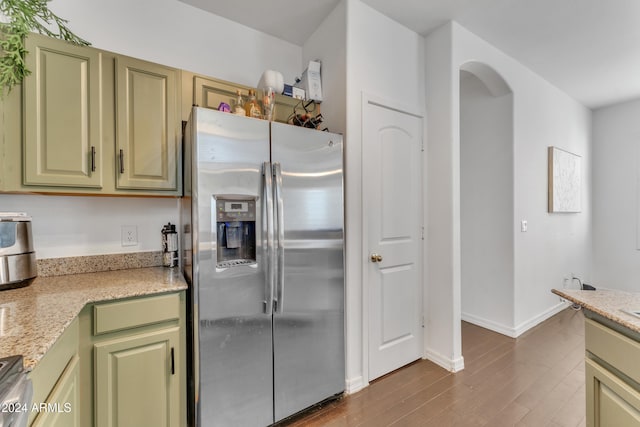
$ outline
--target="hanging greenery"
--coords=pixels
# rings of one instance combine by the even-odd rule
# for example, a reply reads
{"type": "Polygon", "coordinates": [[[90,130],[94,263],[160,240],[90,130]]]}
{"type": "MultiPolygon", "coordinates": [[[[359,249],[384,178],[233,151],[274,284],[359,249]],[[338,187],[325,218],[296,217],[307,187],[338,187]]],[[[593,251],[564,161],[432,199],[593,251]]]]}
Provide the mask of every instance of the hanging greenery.
{"type": "Polygon", "coordinates": [[[66,25],[68,21],[64,20],[50,11],[47,5],[51,0],[0,0],[0,12],[7,22],[0,23],[0,48],[2,52],[0,59],[0,98],[10,92],[15,85],[21,83],[24,77],[30,74],[25,64],[25,56],[27,52],[24,45],[25,37],[31,32],[35,32],[81,45],[89,45],[90,43],[74,34],[66,25]]]}

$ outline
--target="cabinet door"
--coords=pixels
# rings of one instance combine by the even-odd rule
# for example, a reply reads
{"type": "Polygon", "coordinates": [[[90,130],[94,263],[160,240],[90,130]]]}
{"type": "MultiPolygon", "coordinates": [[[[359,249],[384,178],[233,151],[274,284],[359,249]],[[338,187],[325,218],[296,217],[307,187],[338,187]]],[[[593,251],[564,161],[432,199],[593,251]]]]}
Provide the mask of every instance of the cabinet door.
{"type": "Polygon", "coordinates": [[[95,418],[97,427],[115,426],[122,427],[154,426],[159,427],[180,426],[180,394],[179,327],[172,327],[142,334],[124,337],[100,343],[95,345],[95,418]]]}
{"type": "Polygon", "coordinates": [[[585,364],[586,371],[587,427],[594,427],[623,426],[627,427],[640,426],[640,392],[632,387],[617,376],[592,360],[586,359],[585,364]]]}
{"type": "Polygon", "coordinates": [[[240,89],[245,99],[248,92],[248,88],[243,86],[238,86],[222,81],[195,76],[194,79],[194,91],[193,104],[197,106],[213,109],[218,109],[221,102],[225,102],[233,108],[234,107],[238,89],[240,89]]]}
{"type": "MultiPolygon", "coordinates": [[[[234,107],[238,89],[240,89],[244,100],[247,98],[249,87],[210,78],[194,76],[193,100],[193,104],[197,106],[214,109],[217,109],[222,101],[230,105],[232,109],[234,107]]],[[[304,113],[303,105],[301,100],[278,94],[275,95],[274,116],[274,121],[283,123],[287,123],[293,116],[296,112],[300,114],[304,113]]],[[[257,94],[260,105],[262,105],[262,92],[257,90],[257,94]]],[[[319,113],[319,106],[317,111],[312,112],[313,115],[319,113]]]]}
{"type": "Polygon", "coordinates": [[[26,65],[33,73],[24,78],[24,185],[32,185],[82,187],[100,188],[102,184],[101,109],[101,52],[95,49],[77,46],[66,42],[46,37],[31,35],[26,39],[26,48],[29,53],[26,57],[26,65]]]}
{"type": "Polygon", "coordinates": [[[117,56],[116,60],[116,156],[118,157],[117,188],[128,189],[177,190],[177,150],[180,131],[177,121],[177,94],[178,70],[126,57],[117,56]]]}
{"type": "Polygon", "coordinates": [[[46,402],[48,406],[43,409],[31,425],[33,427],[80,427],[80,411],[79,358],[76,354],[71,360],[46,402]]]}

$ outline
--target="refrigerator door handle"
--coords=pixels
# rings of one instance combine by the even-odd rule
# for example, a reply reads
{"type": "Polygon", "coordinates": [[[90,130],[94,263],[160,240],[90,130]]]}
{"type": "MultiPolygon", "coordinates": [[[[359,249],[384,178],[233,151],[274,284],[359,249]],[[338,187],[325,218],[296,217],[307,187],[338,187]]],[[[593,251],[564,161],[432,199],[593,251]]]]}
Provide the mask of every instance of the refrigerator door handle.
{"type": "Polygon", "coordinates": [[[275,162],[273,165],[273,169],[275,184],[275,189],[274,196],[276,205],[277,237],[277,248],[276,287],[276,306],[275,311],[281,313],[283,312],[284,293],[284,225],[282,189],[282,181],[281,166],[279,162],[275,162]]]}
{"type": "Polygon", "coordinates": [[[274,222],[274,214],[272,168],[270,162],[264,162],[263,166],[264,186],[264,200],[265,200],[263,213],[266,218],[266,243],[264,248],[265,272],[266,276],[265,283],[265,292],[266,300],[263,301],[265,314],[270,315],[273,313],[275,280],[275,267],[274,222]]]}

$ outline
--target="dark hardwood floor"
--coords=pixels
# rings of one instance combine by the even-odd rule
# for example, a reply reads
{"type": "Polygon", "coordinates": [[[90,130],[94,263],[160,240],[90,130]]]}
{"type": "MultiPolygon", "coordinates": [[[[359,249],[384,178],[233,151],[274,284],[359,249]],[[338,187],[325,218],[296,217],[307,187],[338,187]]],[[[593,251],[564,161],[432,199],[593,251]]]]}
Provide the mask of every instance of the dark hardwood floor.
{"type": "Polygon", "coordinates": [[[464,426],[529,426],[533,427],[554,426],[585,426],[584,332],[584,321],[582,312],[568,308],[517,338],[513,339],[464,322],[462,326],[464,370],[454,374],[428,361],[418,361],[376,380],[363,390],[289,421],[287,426],[464,426]]]}

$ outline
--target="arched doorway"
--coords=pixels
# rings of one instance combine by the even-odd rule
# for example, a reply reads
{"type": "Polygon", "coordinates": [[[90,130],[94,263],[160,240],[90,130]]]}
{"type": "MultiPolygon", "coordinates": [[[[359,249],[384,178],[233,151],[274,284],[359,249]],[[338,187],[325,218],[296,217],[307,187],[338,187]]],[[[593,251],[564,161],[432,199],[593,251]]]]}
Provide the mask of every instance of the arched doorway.
{"type": "Polygon", "coordinates": [[[461,275],[461,319],[512,337],[514,321],[514,188],[513,93],[502,77],[490,67],[478,62],[469,62],[460,67],[460,201],[461,275]]]}

